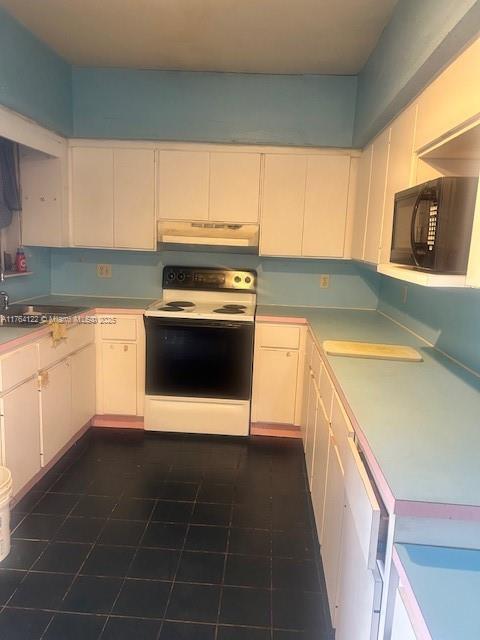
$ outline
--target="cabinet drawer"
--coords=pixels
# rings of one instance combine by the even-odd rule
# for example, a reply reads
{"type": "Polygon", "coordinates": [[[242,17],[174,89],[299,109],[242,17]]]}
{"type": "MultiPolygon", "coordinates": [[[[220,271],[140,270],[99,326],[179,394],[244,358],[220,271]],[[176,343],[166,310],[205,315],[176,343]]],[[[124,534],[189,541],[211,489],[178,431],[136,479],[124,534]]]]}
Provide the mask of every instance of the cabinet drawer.
{"type": "Polygon", "coordinates": [[[44,337],[39,343],[39,368],[43,369],[60,360],[90,343],[94,341],[94,326],[87,324],[80,324],[67,330],[67,337],[54,345],[51,336],[44,337]]]}
{"type": "Polygon", "coordinates": [[[37,344],[30,344],[19,349],[7,354],[0,359],[0,391],[4,392],[34,375],[38,368],[37,344]]]}
{"type": "Polygon", "coordinates": [[[363,556],[368,568],[375,569],[377,548],[379,534],[380,508],[367,473],[353,439],[349,438],[345,456],[343,460],[345,475],[345,489],[347,501],[352,512],[355,525],[363,556]]]}
{"type": "Polygon", "coordinates": [[[298,349],[300,342],[300,328],[297,326],[258,324],[256,331],[256,336],[257,346],[273,348],[298,349]]]}
{"type": "Polygon", "coordinates": [[[123,340],[121,341],[130,340],[135,341],[137,338],[137,321],[136,317],[128,316],[115,316],[115,322],[110,324],[101,324],[101,335],[102,339],[115,340],[123,340]]]}
{"type": "Polygon", "coordinates": [[[331,420],[332,410],[332,405],[334,390],[333,384],[327,371],[325,366],[323,366],[322,369],[319,386],[320,395],[329,421],[331,420]]]}
{"type": "Polygon", "coordinates": [[[353,429],[349,419],[345,412],[337,394],[334,391],[332,406],[331,423],[333,432],[340,454],[342,461],[348,456],[349,439],[353,436],[353,429]]]}

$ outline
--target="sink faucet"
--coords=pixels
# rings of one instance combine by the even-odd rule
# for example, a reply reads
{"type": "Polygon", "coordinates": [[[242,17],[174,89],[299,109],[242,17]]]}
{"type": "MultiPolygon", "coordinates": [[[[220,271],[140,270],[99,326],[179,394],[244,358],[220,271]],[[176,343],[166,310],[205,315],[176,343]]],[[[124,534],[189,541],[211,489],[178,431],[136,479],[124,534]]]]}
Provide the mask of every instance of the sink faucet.
{"type": "Polygon", "coordinates": [[[4,311],[8,310],[9,301],[9,297],[8,293],[4,291],[0,291],[0,309],[4,311]]]}

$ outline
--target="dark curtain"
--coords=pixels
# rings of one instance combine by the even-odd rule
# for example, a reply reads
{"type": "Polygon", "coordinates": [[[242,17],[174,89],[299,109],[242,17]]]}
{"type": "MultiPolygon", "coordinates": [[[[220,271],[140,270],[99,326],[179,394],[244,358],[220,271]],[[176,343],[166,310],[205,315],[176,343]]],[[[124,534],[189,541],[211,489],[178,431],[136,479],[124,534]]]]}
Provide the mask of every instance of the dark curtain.
{"type": "Polygon", "coordinates": [[[19,172],[18,157],[18,145],[7,139],[0,138],[0,229],[10,225],[12,219],[13,211],[21,211],[21,202],[19,172]]]}

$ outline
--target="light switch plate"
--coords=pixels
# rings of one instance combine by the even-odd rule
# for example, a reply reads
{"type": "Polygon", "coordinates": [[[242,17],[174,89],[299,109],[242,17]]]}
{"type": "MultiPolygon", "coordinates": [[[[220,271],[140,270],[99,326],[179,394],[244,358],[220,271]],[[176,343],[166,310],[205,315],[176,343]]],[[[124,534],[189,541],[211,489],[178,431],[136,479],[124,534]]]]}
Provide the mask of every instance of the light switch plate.
{"type": "Polygon", "coordinates": [[[112,268],[111,264],[97,264],[96,271],[97,273],[97,277],[102,278],[111,278],[112,276],[112,268]]]}
{"type": "Polygon", "coordinates": [[[321,275],[320,276],[320,288],[329,288],[330,281],[330,277],[329,274],[323,274],[321,275]]]}

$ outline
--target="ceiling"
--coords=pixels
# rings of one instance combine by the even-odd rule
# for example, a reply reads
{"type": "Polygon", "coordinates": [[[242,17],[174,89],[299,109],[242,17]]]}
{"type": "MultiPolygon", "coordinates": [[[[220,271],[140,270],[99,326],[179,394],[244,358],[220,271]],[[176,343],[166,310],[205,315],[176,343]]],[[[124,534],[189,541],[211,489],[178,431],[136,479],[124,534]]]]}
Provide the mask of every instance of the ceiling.
{"type": "Polygon", "coordinates": [[[204,71],[221,71],[263,73],[355,74],[362,68],[390,17],[397,0],[0,0],[2,6],[65,59],[74,65],[204,71]]]}

